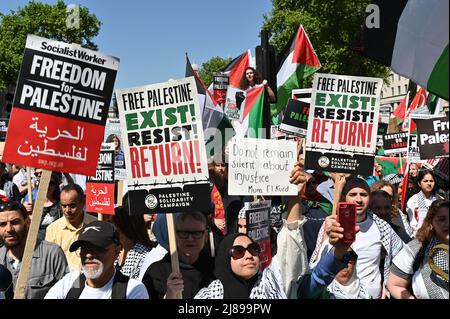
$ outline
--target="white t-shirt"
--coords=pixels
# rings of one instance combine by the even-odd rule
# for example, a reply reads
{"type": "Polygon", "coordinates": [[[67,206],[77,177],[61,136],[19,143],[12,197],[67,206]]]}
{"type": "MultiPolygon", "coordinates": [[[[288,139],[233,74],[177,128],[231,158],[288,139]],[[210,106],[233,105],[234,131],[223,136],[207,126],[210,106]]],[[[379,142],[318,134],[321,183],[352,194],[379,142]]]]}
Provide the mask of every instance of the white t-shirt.
{"type": "MultiPolygon", "coordinates": [[[[393,262],[394,265],[403,272],[410,275],[413,274],[413,266],[415,258],[415,256],[411,249],[408,245],[405,245],[401,251],[394,257],[393,262]]],[[[420,270],[417,270],[414,274],[412,278],[412,288],[414,295],[417,299],[429,299],[428,293],[425,287],[424,281],[420,270]]],[[[420,268],[421,270],[422,266],[421,264],[420,268]]]]}
{"type": "MultiPolygon", "coordinates": [[[[80,274],[79,270],[76,270],[67,274],[50,289],[44,299],[65,299],[67,294],[72,287],[74,282],[79,278],[80,274]]],[[[112,288],[114,276],[101,288],[92,288],[86,284],[79,298],[80,299],[111,299],[112,293],[112,288]]],[[[140,282],[130,278],[127,287],[127,299],[149,299],[149,296],[145,286],[140,282]]]]}
{"type": "Polygon", "coordinates": [[[351,246],[358,256],[358,259],[356,265],[357,275],[361,282],[373,298],[377,299],[381,297],[381,289],[382,275],[379,268],[380,264],[382,248],[381,235],[379,230],[372,218],[368,217],[364,221],[357,224],[360,226],[360,230],[356,235],[356,240],[351,246]]]}
{"type": "Polygon", "coordinates": [[[425,219],[428,209],[431,205],[435,198],[435,197],[431,195],[429,199],[425,197],[424,196],[424,201],[427,208],[427,209],[422,210],[418,210],[418,220],[417,220],[414,212],[416,208],[418,208],[418,194],[415,194],[408,200],[407,205],[407,214],[409,218],[410,222],[410,225],[414,232],[414,236],[417,231],[422,225],[424,219],[425,219]]]}

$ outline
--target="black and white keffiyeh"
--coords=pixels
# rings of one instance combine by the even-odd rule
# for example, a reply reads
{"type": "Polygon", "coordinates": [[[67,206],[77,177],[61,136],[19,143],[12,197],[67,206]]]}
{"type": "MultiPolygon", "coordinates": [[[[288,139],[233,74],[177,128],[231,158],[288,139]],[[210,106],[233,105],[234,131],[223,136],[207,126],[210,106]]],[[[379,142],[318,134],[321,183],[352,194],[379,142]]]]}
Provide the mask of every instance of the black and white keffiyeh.
{"type": "Polygon", "coordinates": [[[125,275],[131,277],[129,278],[135,279],[139,277],[140,269],[143,261],[147,253],[152,249],[145,246],[140,243],[136,243],[133,247],[127,254],[124,265],[121,267],[120,271],[125,275]]]}

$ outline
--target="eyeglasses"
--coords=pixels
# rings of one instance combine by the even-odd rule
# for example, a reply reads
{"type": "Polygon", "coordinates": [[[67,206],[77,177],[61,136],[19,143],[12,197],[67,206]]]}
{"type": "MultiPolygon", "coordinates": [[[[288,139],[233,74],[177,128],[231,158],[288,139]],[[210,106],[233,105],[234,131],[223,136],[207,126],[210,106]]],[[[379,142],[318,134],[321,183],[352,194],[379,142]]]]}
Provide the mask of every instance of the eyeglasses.
{"type": "Polygon", "coordinates": [[[201,239],[204,234],[205,230],[197,231],[191,231],[177,230],[176,232],[178,236],[182,239],[188,239],[190,235],[195,239],[201,239]]]}
{"type": "Polygon", "coordinates": [[[252,243],[245,247],[244,247],[240,245],[233,246],[230,250],[230,254],[231,256],[234,260],[243,258],[244,256],[246,251],[250,251],[248,252],[253,256],[259,256],[259,255],[261,251],[260,247],[258,243],[252,243]]]}
{"type": "Polygon", "coordinates": [[[0,212],[7,210],[20,210],[21,208],[21,203],[14,201],[5,202],[0,200],[0,212]]]}

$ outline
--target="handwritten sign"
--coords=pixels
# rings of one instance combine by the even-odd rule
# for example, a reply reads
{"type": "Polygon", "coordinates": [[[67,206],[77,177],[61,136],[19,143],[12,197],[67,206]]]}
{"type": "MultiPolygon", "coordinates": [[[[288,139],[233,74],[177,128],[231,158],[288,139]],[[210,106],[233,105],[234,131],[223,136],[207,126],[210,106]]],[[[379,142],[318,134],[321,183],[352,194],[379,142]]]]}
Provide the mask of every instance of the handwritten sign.
{"type": "Polygon", "coordinates": [[[126,137],[124,145],[130,204],[130,210],[140,214],[150,211],[165,213],[170,212],[180,212],[196,210],[207,210],[211,208],[211,202],[206,194],[210,194],[209,177],[200,110],[195,82],[193,77],[168,82],[126,89],[116,90],[122,131],[126,137]]]}
{"type": "Polygon", "coordinates": [[[95,173],[106,120],[119,60],[101,53],[83,48],[76,44],[68,44],[35,36],[28,35],[20,73],[14,98],[3,160],[13,163],[50,170],[88,175],[95,173]]]}
{"type": "Polygon", "coordinates": [[[320,171],[324,170],[334,172],[357,174],[368,176],[372,174],[376,144],[376,139],[379,116],[380,97],[382,84],[382,79],[377,78],[346,76],[315,73],[314,78],[306,143],[305,168],[320,171]]]}
{"type": "Polygon", "coordinates": [[[91,212],[105,214],[114,214],[114,144],[102,144],[101,150],[99,156],[97,169],[95,176],[88,176],[86,180],[86,211],[91,212]]]}
{"type": "Polygon", "coordinates": [[[292,141],[278,140],[272,140],[248,138],[233,138],[229,145],[229,176],[228,191],[230,195],[297,195],[297,189],[295,185],[289,183],[289,175],[294,166],[297,157],[296,142],[292,141]]]}

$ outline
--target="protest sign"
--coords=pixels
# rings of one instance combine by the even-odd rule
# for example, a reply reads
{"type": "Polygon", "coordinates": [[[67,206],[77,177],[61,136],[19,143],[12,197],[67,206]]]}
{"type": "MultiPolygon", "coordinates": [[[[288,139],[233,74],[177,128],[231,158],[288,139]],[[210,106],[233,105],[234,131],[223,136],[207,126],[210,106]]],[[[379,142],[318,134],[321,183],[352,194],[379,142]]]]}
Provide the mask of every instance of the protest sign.
{"type": "Polygon", "coordinates": [[[437,117],[429,119],[415,119],[415,123],[417,127],[418,144],[421,160],[432,159],[442,157],[448,157],[449,153],[449,121],[447,117],[437,117]]]}
{"type": "Polygon", "coordinates": [[[111,143],[112,144],[102,144],[97,167],[96,174],[93,176],[87,176],[86,183],[86,211],[102,214],[114,214],[114,149],[115,145],[111,143]]]}
{"type": "Polygon", "coordinates": [[[410,113],[409,127],[408,144],[407,155],[407,159],[409,163],[419,162],[421,161],[420,154],[420,149],[418,143],[416,120],[425,119],[431,119],[435,116],[431,115],[422,114],[418,114],[410,113]]]}
{"type": "Polygon", "coordinates": [[[259,139],[249,138],[240,138],[234,137],[229,144],[229,162],[228,193],[231,195],[297,195],[297,187],[289,182],[289,174],[293,168],[297,158],[296,142],[292,141],[259,139]]]}
{"type": "Polygon", "coordinates": [[[271,201],[269,200],[263,200],[265,201],[248,202],[244,204],[244,208],[246,212],[247,235],[259,244],[261,249],[260,255],[261,269],[262,270],[270,264],[271,260],[270,229],[271,219],[270,221],[271,201]]]}
{"type": "Polygon", "coordinates": [[[383,135],[387,134],[388,130],[388,124],[379,122],[378,126],[377,137],[377,141],[376,145],[379,147],[382,147],[383,145],[383,135]]]}
{"type": "Polygon", "coordinates": [[[428,168],[433,170],[436,175],[445,181],[449,182],[449,157],[444,157],[446,158],[432,159],[426,161],[425,160],[423,165],[428,168]]]}
{"type": "Polygon", "coordinates": [[[302,137],[306,137],[307,127],[308,123],[309,109],[309,104],[302,101],[293,99],[289,99],[283,118],[282,122],[279,128],[282,131],[286,133],[291,134],[302,137]]]}
{"type": "Polygon", "coordinates": [[[132,213],[142,214],[150,211],[164,213],[171,212],[202,211],[211,209],[211,203],[209,197],[204,195],[210,193],[209,178],[201,117],[195,81],[193,77],[168,82],[126,89],[116,90],[122,132],[126,136],[124,146],[130,209],[132,213]]]}
{"type": "Polygon", "coordinates": [[[229,84],[229,75],[223,74],[217,74],[213,75],[213,96],[215,100],[218,104],[224,105],[224,104],[226,100],[227,91],[229,84]]]}
{"type": "Polygon", "coordinates": [[[4,142],[6,140],[6,136],[8,128],[8,124],[9,120],[5,118],[1,118],[0,121],[0,142],[4,142]]]}
{"type": "Polygon", "coordinates": [[[115,161],[114,165],[115,169],[114,175],[116,180],[125,180],[126,178],[125,160],[123,148],[123,142],[121,134],[120,120],[116,119],[108,118],[106,123],[103,143],[115,143],[115,161]]]}
{"type": "Polygon", "coordinates": [[[94,174],[96,167],[115,78],[119,63],[118,59],[99,52],[83,48],[77,44],[68,44],[35,36],[30,34],[27,39],[13,103],[4,155],[5,161],[26,166],[37,167],[50,170],[88,175],[94,174]]]}
{"type": "Polygon", "coordinates": [[[296,89],[292,90],[292,99],[298,100],[306,103],[309,104],[311,103],[311,98],[312,90],[311,88],[307,88],[305,89],[296,89]]]}
{"type": "Polygon", "coordinates": [[[373,176],[378,176],[378,173],[376,172],[376,168],[378,165],[382,167],[382,176],[386,176],[392,174],[404,174],[406,167],[407,163],[406,160],[402,160],[398,157],[392,157],[376,156],[375,159],[375,163],[374,167],[373,176]]]}
{"type": "Polygon", "coordinates": [[[305,168],[320,171],[324,170],[332,172],[338,172],[356,174],[367,176],[372,174],[376,144],[380,98],[382,79],[376,78],[345,76],[315,73],[314,77],[306,144],[305,168]]]}
{"type": "Polygon", "coordinates": [[[229,119],[234,120],[242,121],[242,114],[241,109],[242,111],[244,107],[244,103],[246,96],[246,92],[232,86],[229,86],[227,91],[225,104],[225,108],[224,110],[229,119]]]}
{"type": "Polygon", "coordinates": [[[383,146],[384,152],[386,155],[398,153],[407,152],[408,134],[408,132],[397,132],[399,133],[394,133],[384,134],[383,137],[383,146]]]}
{"type": "Polygon", "coordinates": [[[389,105],[383,105],[385,106],[380,106],[379,117],[379,123],[389,124],[391,113],[391,106],[389,105]]]}

